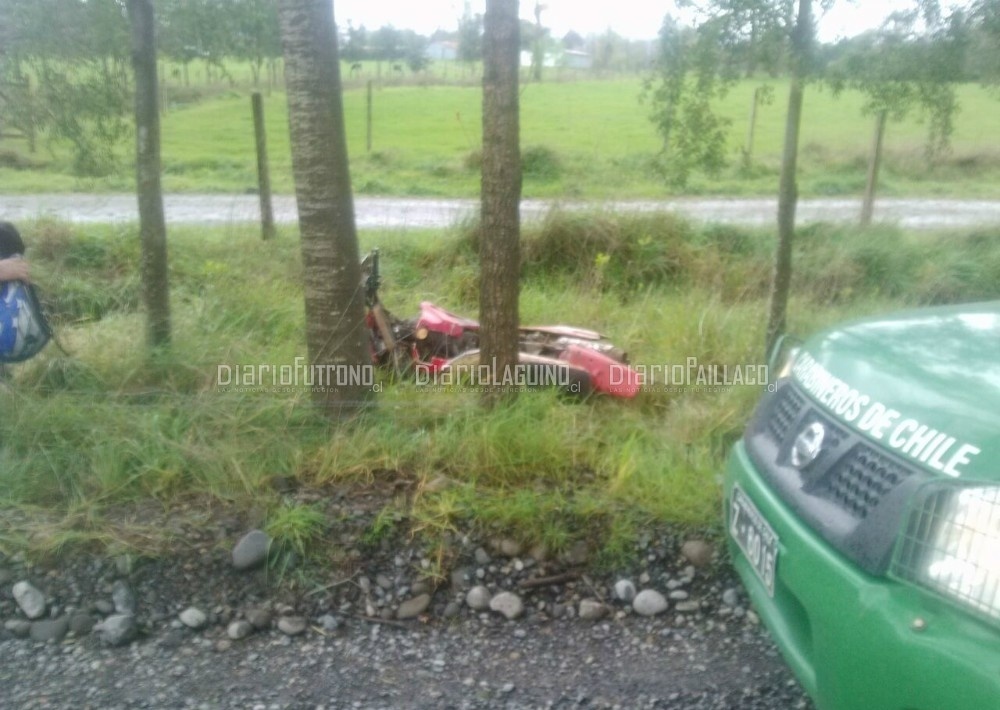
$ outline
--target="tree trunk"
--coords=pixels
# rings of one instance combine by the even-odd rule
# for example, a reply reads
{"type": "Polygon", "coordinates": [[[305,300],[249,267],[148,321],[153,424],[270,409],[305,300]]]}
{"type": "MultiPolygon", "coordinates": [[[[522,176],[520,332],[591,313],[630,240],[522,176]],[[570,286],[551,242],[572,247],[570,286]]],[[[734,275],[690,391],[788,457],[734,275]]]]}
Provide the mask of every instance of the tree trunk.
{"type": "Polygon", "coordinates": [[[141,275],[143,299],[147,312],[147,342],[151,348],[166,347],[170,341],[170,316],[166,234],[161,182],[160,131],[158,103],[157,55],[155,41],[155,20],[152,0],[128,0],[127,10],[130,21],[135,79],[136,149],[137,192],[141,245],[141,275]]]}
{"type": "Polygon", "coordinates": [[[363,407],[370,393],[370,360],[364,318],[359,256],[344,125],[340,72],[332,3],[328,0],[279,0],[278,11],[283,48],[293,170],[299,218],[305,302],[307,344],[315,399],[331,417],[350,415],[363,407]]]}
{"type": "Polygon", "coordinates": [[[514,396],[517,389],[503,386],[503,379],[516,369],[518,358],[518,327],[520,260],[519,237],[519,207],[521,192],[521,171],[519,145],[519,99],[518,95],[519,41],[518,0],[487,0],[484,21],[483,133],[482,160],[480,262],[481,365],[492,368],[493,381],[483,400],[489,405],[514,396]]]}
{"type": "Polygon", "coordinates": [[[766,334],[765,355],[769,355],[778,339],[784,333],[791,280],[792,247],[795,228],[795,214],[798,197],[796,179],[798,148],[805,76],[808,70],[814,30],[811,11],[811,0],[799,0],[797,18],[792,40],[791,76],[778,199],[778,238],[771,289],[769,315],[766,334]]]}
{"type": "Polygon", "coordinates": [[[866,187],[863,202],[860,222],[862,227],[870,227],[873,217],[875,197],[883,151],[883,143],[888,111],[882,109],[876,119],[876,124],[868,170],[866,187]]]}

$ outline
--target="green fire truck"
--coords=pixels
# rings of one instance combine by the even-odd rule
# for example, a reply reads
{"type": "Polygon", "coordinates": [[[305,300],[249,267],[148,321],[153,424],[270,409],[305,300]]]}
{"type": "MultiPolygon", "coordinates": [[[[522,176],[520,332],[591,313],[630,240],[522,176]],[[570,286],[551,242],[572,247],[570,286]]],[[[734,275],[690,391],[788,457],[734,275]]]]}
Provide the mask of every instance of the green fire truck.
{"type": "Polygon", "coordinates": [[[724,514],[732,560],[757,610],[795,673],[820,710],[1000,710],[1000,302],[917,310],[854,322],[822,332],[776,357],[771,372],[777,374],[728,460],[724,481],[724,514]]]}

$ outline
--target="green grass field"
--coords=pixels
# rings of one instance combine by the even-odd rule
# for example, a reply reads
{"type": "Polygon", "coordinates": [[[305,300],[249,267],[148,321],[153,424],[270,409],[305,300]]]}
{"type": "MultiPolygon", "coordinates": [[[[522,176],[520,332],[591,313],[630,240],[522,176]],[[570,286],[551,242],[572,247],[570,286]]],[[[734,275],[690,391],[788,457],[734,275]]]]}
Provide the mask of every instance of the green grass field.
{"type": "MultiPolygon", "coordinates": [[[[526,197],[615,199],[656,197],[670,193],[653,167],[660,142],[648,117],[649,106],[640,102],[642,83],[636,76],[604,80],[555,81],[521,85],[522,138],[526,197]]],[[[354,190],[364,194],[473,196],[478,192],[481,92],[473,81],[429,84],[386,80],[373,89],[372,151],[366,151],[366,93],[363,81],[349,81],[345,93],[345,110],[354,190]]],[[[167,87],[168,107],[163,117],[164,188],[169,191],[242,192],[256,188],[249,92],[245,89],[183,90],[167,87]]],[[[1000,151],[996,147],[1000,118],[996,93],[976,86],[963,86],[959,93],[960,108],[950,154],[933,167],[924,158],[925,127],[915,116],[889,126],[881,194],[994,198],[1000,196],[1000,151]]],[[[860,114],[860,96],[849,93],[837,97],[817,86],[807,88],[801,143],[800,192],[805,196],[861,194],[874,120],[860,114]]],[[[689,194],[774,194],[776,186],[785,107],[785,84],[773,81],[775,101],[759,109],[754,167],[748,172],[738,168],[752,92],[757,83],[744,82],[736,86],[720,109],[731,119],[729,165],[719,176],[697,176],[684,191],[689,194]]],[[[53,146],[28,156],[22,140],[0,139],[0,181],[7,192],[131,190],[132,170],[126,164],[112,177],[84,180],[71,176],[65,147],[53,146]]],[[[266,98],[268,141],[274,191],[292,192],[285,97],[277,91],[266,98]]]]}
{"type": "MultiPolygon", "coordinates": [[[[389,523],[433,546],[451,529],[510,535],[557,551],[583,538],[609,563],[620,562],[640,529],[652,524],[716,531],[720,506],[717,476],[729,446],[739,436],[762,387],[658,386],[630,401],[601,398],[573,402],[546,391],[524,393],[515,406],[486,412],[474,394],[386,382],[371,411],[352,425],[332,425],[311,409],[308,393],[296,387],[260,392],[217,387],[217,366],[262,363],[289,364],[305,353],[298,245],[290,229],[262,250],[255,227],[173,229],[170,236],[174,340],[171,352],[151,358],[145,350],[136,276],[138,240],[135,226],[82,227],[42,222],[22,225],[42,290],[69,356],[50,345],[38,358],[15,368],[11,385],[0,389],[0,511],[0,551],[46,553],[81,545],[154,554],[171,549],[183,520],[224,514],[263,520],[288,545],[318,550],[336,547],[320,533],[332,524],[314,504],[346,486],[385,487],[404,480],[412,492],[407,498],[389,495],[369,534],[377,538],[389,523]]],[[[666,213],[635,216],[555,214],[526,233],[521,320],[575,324],[603,330],[640,365],[705,364],[760,364],[772,241],[767,233],[728,227],[697,227],[666,213]]],[[[909,235],[887,227],[867,232],[816,226],[799,234],[790,330],[803,335],[841,319],[906,305],[1000,296],[1000,266],[995,233],[909,235]]],[[[461,313],[476,314],[476,261],[467,232],[363,233],[363,247],[382,246],[385,305],[404,317],[425,298],[461,313]]]]}

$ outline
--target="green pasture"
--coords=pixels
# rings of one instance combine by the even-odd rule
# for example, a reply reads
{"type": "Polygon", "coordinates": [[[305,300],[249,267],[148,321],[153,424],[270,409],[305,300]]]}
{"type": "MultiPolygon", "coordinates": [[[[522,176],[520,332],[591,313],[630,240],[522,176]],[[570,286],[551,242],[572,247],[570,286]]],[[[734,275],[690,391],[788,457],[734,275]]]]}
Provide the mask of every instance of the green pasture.
{"type": "MultiPolygon", "coordinates": [[[[608,563],[621,564],[639,532],[654,524],[716,532],[720,507],[718,477],[727,449],[740,434],[763,385],[708,386],[664,380],[662,367],[696,361],[700,366],[760,364],[773,239],[768,231],[690,224],[672,214],[554,214],[525,232],[521,314],[523,322],[566,323],[597,328],[630,352],[633,363],[655,373],[635,400],[568,399],[550,391],[525,392],[513,406],[484,411],[474,393],[382,379],[369,411],[351,424],[332,425],[313,409],[304,387],[244,388],[219,386],[219,365],[290,364],[305,353],[301,277],[296,236],[289,228],[262,249],[254,225],[170,230],[173,344],[169,352],[152,355],[145,350],[137,279],[138,239],[136,226],[74,226],[51,222],[23,223],[37,280],[68,355],[51,345],[0,387],[0,551],[46,553],[79,546],[154,554],[173,549],[186,523],[229,514],[266,527],[284,543],[312,558],[337,551],[337,519],[328,517],[322,503],[355,486],[388,492],[367,533],[375,540],[390,528],[442,549],[452,531],[507,535],[557,551],[584,540],[608,563]]],[[[998,233],[910,234],[884,227],[869,231],[813,225],[799,233],[789,327],[801,335],[842,319],[907,305],[1000,297],[998,233]]],[[[473,316],[478,308],[476,259],[471,232],[458,227],[448,232],[363,232],[363,248],[381,246],[385,305],[399,316],[411,316],[422,298],[473,316]]]]}
{"type": "MultiPolygon", "coordinates": [[[[373,75],[371,67],[352,79],[345,65],[345,113],[354,190],[362,194],[437,196],[475,196],[478,192],[481,131],[481,91],[476,82],[460,79],[465,68],[454,66],[456,77],[448,81],[373,75]],[[366,77],[373,77],[371,151],[367,151],[366,77]]],[[[521,89],[521,127],[525,197],[604,199],[650,198],[671,194],[654,167],[661,144],[648,117],[650,106],[640,100],[643,90],[641,78],[620,77],[612,79],[523,83],[521,89]]],[[[201,89],[167,81],[163,129],[164,188],[169,191],[244,192],[256,189],[256,173],[247,82],[201,89]]],[[[961,87],[952,150],[934,165],[924,155],[926,128],[917,115],[889,124],[881,194],[992,198],[1000,195],[1000,106],[996,92],[970,85],[961,87]]],[[[850,92],[836,97],[819,85],[807,88],[801,136],[800,193],[804,196],[861,195],[874,120],[861,114],[861,96],[850,92]]],[[[774,80],[774,100],[759,109],[752,168],[740,168],[752,92],[761,82],[745,81],[737,85],[719,108],[731,120],[728,167],[716,176],[696,176],[683,192],[690,194],[772,195],[776,190],[786,98],[785,83],[774,80]]],[[[89,180],[71,176],[66,146],[44,146],[31,156],[20,139],[4,138],[0,140],[0,182],[6,192],[131,190],[132,168],[124,164],[114,175],[89,180]]],[[[268,146],[274,191],[285,193],[293,191],[284,94],[265,91],[268,146]]]]}

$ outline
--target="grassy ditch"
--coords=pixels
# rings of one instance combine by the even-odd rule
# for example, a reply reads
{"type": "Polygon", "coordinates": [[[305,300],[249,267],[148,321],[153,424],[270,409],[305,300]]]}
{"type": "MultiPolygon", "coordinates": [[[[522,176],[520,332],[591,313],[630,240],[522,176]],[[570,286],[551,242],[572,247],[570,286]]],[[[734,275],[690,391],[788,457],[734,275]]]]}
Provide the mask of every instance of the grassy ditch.
{"type": "MultiPolygon", "coordinates": [[[[558,551],[584,539],[610,561],[618,560],[650,522],[714,530],[719,512],[718,471],[762,389],[758,386],[711,387],[663,380],[664,366],[760,365],[772,235],[731,227],[696,227],[672,215],[554,214],[525,234],[522,321],[578,324],[601,330],[630,352],[634,364],[661,368],[638,399],[572,401],[548,391],[527,392],[511,407],[485,413],[472,393],[400,382],[383,382],[370,411],[351,424],[335,426],[315,414],[302,387],[220,387],[217,378],[219,365],[290,364],[305,354],[297,242],[290,230],[262,249],[255,228],[175,229],[170,233],[174,345],[169,353],[149,356],[142,347],[135,226],[84,227],[48,222],[22,225],[38,280],[69,356],[52,346],[33,361],[16,367],[9,386],[0,388],[0,550],[46,553],[83,545],[153,554],[175,547],[184,523],[224,514],[268,528],[286,548],[307,556],[335,539],[338,521],[325,514],[324,500],[375,491],[366,534],[373,542],[390,534],[412,534],[435,546],[456,530],[503,535],[558,551]]],[[[912,235],[885,228],[867,232],[818,225],[799,234],[791,328],[802,335],[841,319],[898,306],[1000,296],[1000,233],[912,235]]],[[[363,247],[382,247],[385,304],[400,315],[410,315],[423,298],[468,315],[476,312],[476,268],[469,229],[451,231],[365,234],[363,247]]]]}

